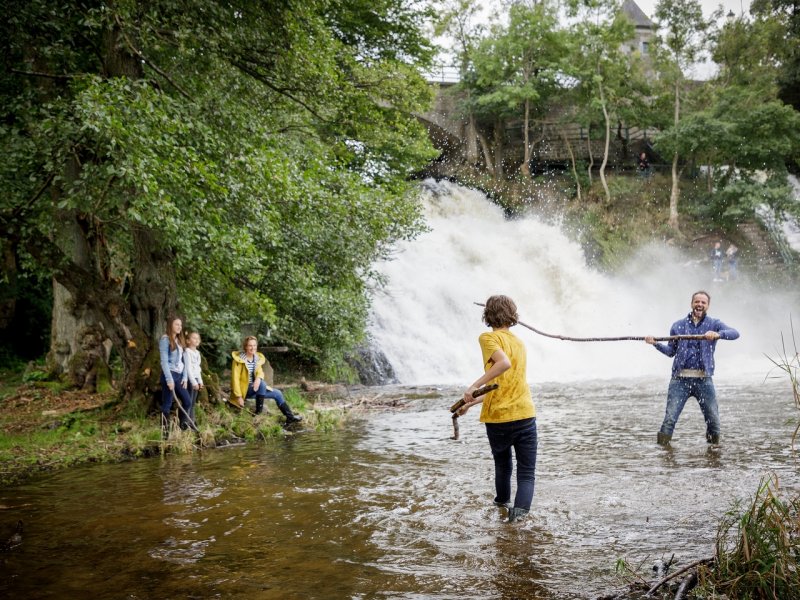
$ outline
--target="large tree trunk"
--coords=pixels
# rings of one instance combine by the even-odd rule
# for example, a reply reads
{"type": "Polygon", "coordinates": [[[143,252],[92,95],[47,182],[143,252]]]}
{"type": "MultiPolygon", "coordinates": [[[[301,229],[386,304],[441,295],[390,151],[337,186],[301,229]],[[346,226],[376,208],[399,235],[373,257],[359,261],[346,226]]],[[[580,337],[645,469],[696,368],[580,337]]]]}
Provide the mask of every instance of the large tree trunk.
{"type": "MultiPolygon", "coordinates": [[[[109,352],[110,348],[98,319],[80,303],[76,302],[70,292],[54,278],[53,283],[53,300],[51,322],[50,348],[46,358],[47,367],[50,374],[86,391],[96,392],[99,384],[103,387],[110,386],[109,352]]],[[[58,210],[52,217],[62,225],[55,242],[65,257],[83,269],[90,271],[95,269],[97,252],[90,240],[92,224],[71,210],[58,210]]],[[[71,185],[80,177],[80,165],[75,157],[69,158],[64,170],[64,185],[53,189],[54,196],[60,196],[60,190],[71,185]]]]}
{"type": "Polygon", "coordinates": [[[154,341],[164,327],[158,327],[157,320],[175,309],[175,279],[165,251],[159,251],[160,245],[144,246],[148,241],[153,242],[154,236],[149,232],[137,234],[137,247],[141,249],[132,259],[130,292],[124,296],[117,280],[103,277],[95,269],[85,269],[65,257],[61,249],[54,242],[43,240],[27,248],[40,262],[52,265],[55,280],[69,292],[75,305],[102,329],[120,355],[123,368],[122,396],[129,400],[140,400],[149,405],[152,393],[158,389],[159,368],[157,346],[154,341]],[[147,332],[140,326],[138,318],[150,328],[147,332]]]}
{"type": "MultiPolygon", "coordinates": [[[[679,230],[679,221],[678,208],[679,194],[678,151],[674,153],[672,164],[672,184],[670,198],[669,218],[668,223],[669,227],[677,233],[679,230]]],[[[677,129],[679,123],[680,113],[680,88],[679,81],[675,82],[674,124],[677,129]]]]}
{"type": "MultiPolygon", "coordinates": [[[[174,313],[177,305],[176,280],[172,264],[174,257],[169,247],[152,230],[142,227],[130,231],[134,249],[129,257],[127,294],[123,294],[121,281],[110,270],[106,243],[101,224],[84,215],[65,220],[66,226],[60,238],[30,250],[53,265],[55,281],[62,286],[69,298],[64,304],[73,307],[69,312],[96,328],[101,328],[120,355],[123,367],[123,396],[127,399],[139,399],[149,405],[152,393],[158,389],[159,368],[156,339],[164,330],[166,317],[174,313]],[[72,246],[66,245],[65,240],[71,240],[72,246]]],[[[117,23],[105,32],[102,48],[104,76],[134,79],[143,78],[142,65],[133,48],[127,46],[117,23]]],[[[80,329],[65,325],[62,337],[80,335],[80,329]]],[[[67,313],[59,310],[59,319],[67,319],[67,313]]],[[[132,189],[128,193],[133,196],[137,191],[132,189]]],[[[59,290],[60,297],[67,297],[59,290]]]]}
{"type": "MultiPolygon", "coordinates": [[[[46,358],[47,368],[50,374],[89,391],[96,391],[98,379],[94,374],[100,369],[110,385],[108,364],[109,346],[104,336],[98,330],[98,323],[84,308],[75,302],[70,292],[53,278],[53,302],[51,316],[50,346],[46,358]],[[92,374],[87,378],[89,370],[80,365],[91,362],[95,365],[92,374]]],[[[66,257],[85,269],[91,269],[92,255],[86,237],[86,232],[79,221],[79,216],[73,210],[56,210],[51,217],[63,226],[54,242],[66,257]]],[[[63,190],[70,186],[79,178],[81,167],[74,151],[63,165],[63,182],[49,187],[50,192],[57,200],[63,190]]],[[[47,78],[38,78],[36,82],[37,89],[44,102],[60,92],[54,80],[47,78]]],[[[47,72],[49,67],[35,49],[31,47],[29,58],[38,71],[47,72]]]]}
{"type": "Polygon", "coordinates": [[[478,164],[479,157],[478,148],[478,136],[474,116],[470,112],[468,119],[465,135],[465,153],[467,162],[470,166],[474,166],[478,164]]]}
{"type": "Polygon", "coordinates": [[[504,125],[503,121],[498,119],[495,123],[494,132],[494,145],[495,167],[495,179],[498,180],[502,179],[504,175],[504,125]]]}
{"type": "Polygon", "coordinates": [[[606,104],[603,87],[601,83],[600,88],[600,95],[601,103],[605,124],[605,141],[603,158],[599,172],[602,185],[605,193],[606,203],[611,203],[611,196],[605,175],[605,170],[608,160],[610,144],[610,119],[606,104]]]}
{"type": "Polygon", "coordinates": [[[568,137],[564,129],[561,127],[561,135],[569,154],[571,168],[576,187],[577,200],[580,202],[582,199],[582,193],[581,186],[576,166],[576,159],[568,137]]]}
{"type": "Polygon", "coordinates": [[[484,158],[485,166],[488,172],[494,176],[495,174],[495,169],[491,151],[490,146],[485,136],[479,131],[477,131],[478,139],[480,143],[482,153],[484,158]]]}
{"type": "Polygon", "coordinates": [[[530,178],[531,175],[529,161],[530,163],[530,155],[529,126],[530,104],[529,100],[526,98],[524,108],[524,153],[523,162],[521,166],[521,172],[526,178],[530,178]]]}

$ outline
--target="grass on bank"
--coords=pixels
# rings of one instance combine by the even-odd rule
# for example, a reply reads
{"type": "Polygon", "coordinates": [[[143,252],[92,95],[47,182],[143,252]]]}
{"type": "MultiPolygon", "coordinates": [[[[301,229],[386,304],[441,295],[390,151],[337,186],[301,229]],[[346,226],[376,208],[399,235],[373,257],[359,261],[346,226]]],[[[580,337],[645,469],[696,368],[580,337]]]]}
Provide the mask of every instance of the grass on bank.
{"type": "Polygon", "coordinates": [[[779,490],[777,476],[771,475],[762,480],[757,492],[745,507],[739,502],[721,519],[716,542],[716,556],[714,561],[698,570],[700,584],[695,593],[696,598],[712,599],[723,598],[778,600],[800,597],[800,496],[795,494],[786,496],[779,490]]]}
{"type": "MultiPolygon", "coordinates": [[[[119,403],[116,393],[90,394],[74,390],[67,390],[48,382],[30,380],[24,383],[20,372],[0,371],[0,483],[7,484],[19,481],[36,473],[88,462],[112,462],[171,453],[189,453],[201,448],[279,438],[292,433],[283,427],[284,418],[271,401],[267,402],[264,414],[254,416],[252,403],[248,403],[247,409],[240,411],[221,404],[197,405],[195,419],[199,432],[181,431],[177,424],[177,413],[173,412],[167,440],[162,440],[160,414],[150,409],[119,403]]],[[[343,418],[343,410],[318,410],[295,388],[286,388],[284,392],[291,409],[304,415],[303,428],[324,431],[339,427],[343,418]]]]}

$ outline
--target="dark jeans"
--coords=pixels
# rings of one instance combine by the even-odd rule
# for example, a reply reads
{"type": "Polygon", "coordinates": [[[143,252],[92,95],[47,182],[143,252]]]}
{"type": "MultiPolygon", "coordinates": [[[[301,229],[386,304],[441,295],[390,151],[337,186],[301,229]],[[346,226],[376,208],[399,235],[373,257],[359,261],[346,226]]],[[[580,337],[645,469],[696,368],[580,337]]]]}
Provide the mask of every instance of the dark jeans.
{"type": "MultiPolygon", "coordinates": [[[[188,390],[181,386],[181,373],[177,372],[171,372],[172,380],[174,384],[174,391],[184,410],[178,409],[180,428],[184,429],[191,427],[187,415],[193,420],[193,402],[188,390]]],[[[168,421],[173,401],[173,393],[168,387],[166,378],[162,372],[161,378],[162,394],[161,410],[167,423],[168,421]]]]}
{"type": "Polygon", "coordinates": [[[670,380],[668,391],[668,396],[664,419],[660,429],[661,433],[671,436],[681,413],[689,397],[696,397],[706,422],[707,436],[720,436],[720,419],[713,381],[711,377],[676,377],[670,380]]]}
{"type": "Polygon", "coordinates": [[[263,380],[262,380],[258,388],[254,390],[252,383],[248,385],[248,389],[245,398],[249,398],[256,397],[256,413],[260,413],[263,408],[263,403],[264,399],[273,399],[279,408],[283,407],[286,403],[281,391],[277,389],[267,390],[267,387],[263,380]]]}
{"type": "Polygon", "coordinates": [[[502,503],[509,502],[511,495],[511,478],[513,470],[512,447],[516,458],[517,468],[517,488],[513,507],[530,510],[534,491],[535,472],[538,441],[536,419],[531,418],[504,423],[486,423],[486,429],[495,464],[495,479],[496,495],[495,502],[502,503]]]}

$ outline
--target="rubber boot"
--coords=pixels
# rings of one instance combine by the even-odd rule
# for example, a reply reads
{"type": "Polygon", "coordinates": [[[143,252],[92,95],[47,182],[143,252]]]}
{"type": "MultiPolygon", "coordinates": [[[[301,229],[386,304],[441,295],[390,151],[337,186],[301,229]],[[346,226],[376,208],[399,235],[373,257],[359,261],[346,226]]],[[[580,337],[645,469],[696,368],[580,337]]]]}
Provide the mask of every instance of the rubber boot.
{"type": "Polygon", "coordinates": [[[508,523],[510,523],[524,519],[528,514],[529,511],[521,508],[514,507],[509,509],[508,523]]]}
{"type": "Polygon", "coordinates": [[[289,404],[285,402],[279,406],[279,408],[286,418],[286,425],[303,420],[302,419],[302,416],[293,414],[293,413],[288,405],[289,404]]]}
{"type": "Polygon", "coordinates": [[[256,397],[255,414],[261,414],[263,411],[264,401],[264,397],[256,397]]]}
{"type": "Polygon", "coordinates": [[[667,446],[669,445],[671,440],[671,436],[663,433],[659,431],[657,434],[657,444],[661,446],[667,446]]]}
{"type": "Polygon", "coordinates": [[[720,438],[719,434],[715,434],[707,433],[706,435],[706,439],[709,444],[719,444],[719,440],[720,438]]]}
{"type": "Polygon", "coordinates": [[[169,436],[169,424],[167,418],[161,412],[161,436],[162,440],[166,441],[169,436]]]}

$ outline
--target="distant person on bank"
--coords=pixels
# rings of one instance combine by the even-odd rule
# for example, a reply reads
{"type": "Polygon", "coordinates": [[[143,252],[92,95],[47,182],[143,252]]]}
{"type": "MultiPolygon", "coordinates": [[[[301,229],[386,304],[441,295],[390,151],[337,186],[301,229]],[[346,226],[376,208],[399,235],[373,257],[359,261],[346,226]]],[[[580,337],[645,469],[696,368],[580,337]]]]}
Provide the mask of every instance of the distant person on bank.
{"type": "Polygon", "coordinates": [[[266,362],[266,357],[261,353],[257,351],[258,342],[255,336],[247,336],[243,342],[243,350],[231,352],[233,361],[231,375],[232,403],[242,409],[246,398],[256,397],[256,414],[262,413],[265,399],[273,399],[286,418],[286,425],[302,420],[301,415],[295,415],[287,404],[281,391],[268,386],[264,380],[263,366],[266,362]]]}
{"type": "Polygon", "coordinates": [[[483,315],[483,322],[493,329],[478,336],[483,358],[484,374],[474,381],[464,393],[465,404],[457,413],[463,416],[471,406],[483,402],[479,421],[484,422],[495,465],[495,505],[508,507],[508,522],[523,519],[529,512],[533,498],[537,449],[536,413],[527,379],[525,345],[508,329],[519,321],[515,302],[506,296],[498,295],[487,299],[483,315]],[[511,478],[513,470],[512,449],[516,458],[517,474],[517,487],[513,507],[511,503],[511,478]],[[498,383],[498,389],[476,399],[471,395],[475,390],[489,383],[498,383]]]}
{"type": "Polygon", "coordinates": [[[728,280],[736,280],[738,277],[738,255],[739,251],[737,247],[736,247],[732,242],[726,250],[726,255],[728,263],[728,280]]]}
{"type": "Polygon", "coordinates": [[[713,274],[715,282],[722,281],[721,274],[723,259],[723,252],[721,248],[721,244],[718,240],[714,245],[710,252],[709,257],[712,263],[713,274]]]}
{"type": "Polygon", "coordinates": [[[649,177],[651,174],[651,169],[649,161],[646,152],[642,151],[639,156],[637,160],[637,168],[640,176],[645,177],[649,177]]]}
{"type": "Polygon", "coordinates": [[[645,336],[645,341],[667,356],[674,357],[664,420],[657,435],[657,443],[665,446],[669,444],[677,422],[688,398],[695,397],[699,404],[706,423],[706,439],[708,443],[715,444],[719,443],[720,433],[720,420],[714,384],[712,379],[715,367],[714,355],[717,339],[734,340],[739,338],[739,332],[717,319],[707,316],[707,311],[710,304],[710,295],[704,291],[698,291],[691,298],[691,311],[685,318],[674,323],[670,330],[670,336],[689,335],[702,335],[705,339],[689,340],[671,340],[665,344],[656,342],[653,336],[645,336]]]}

